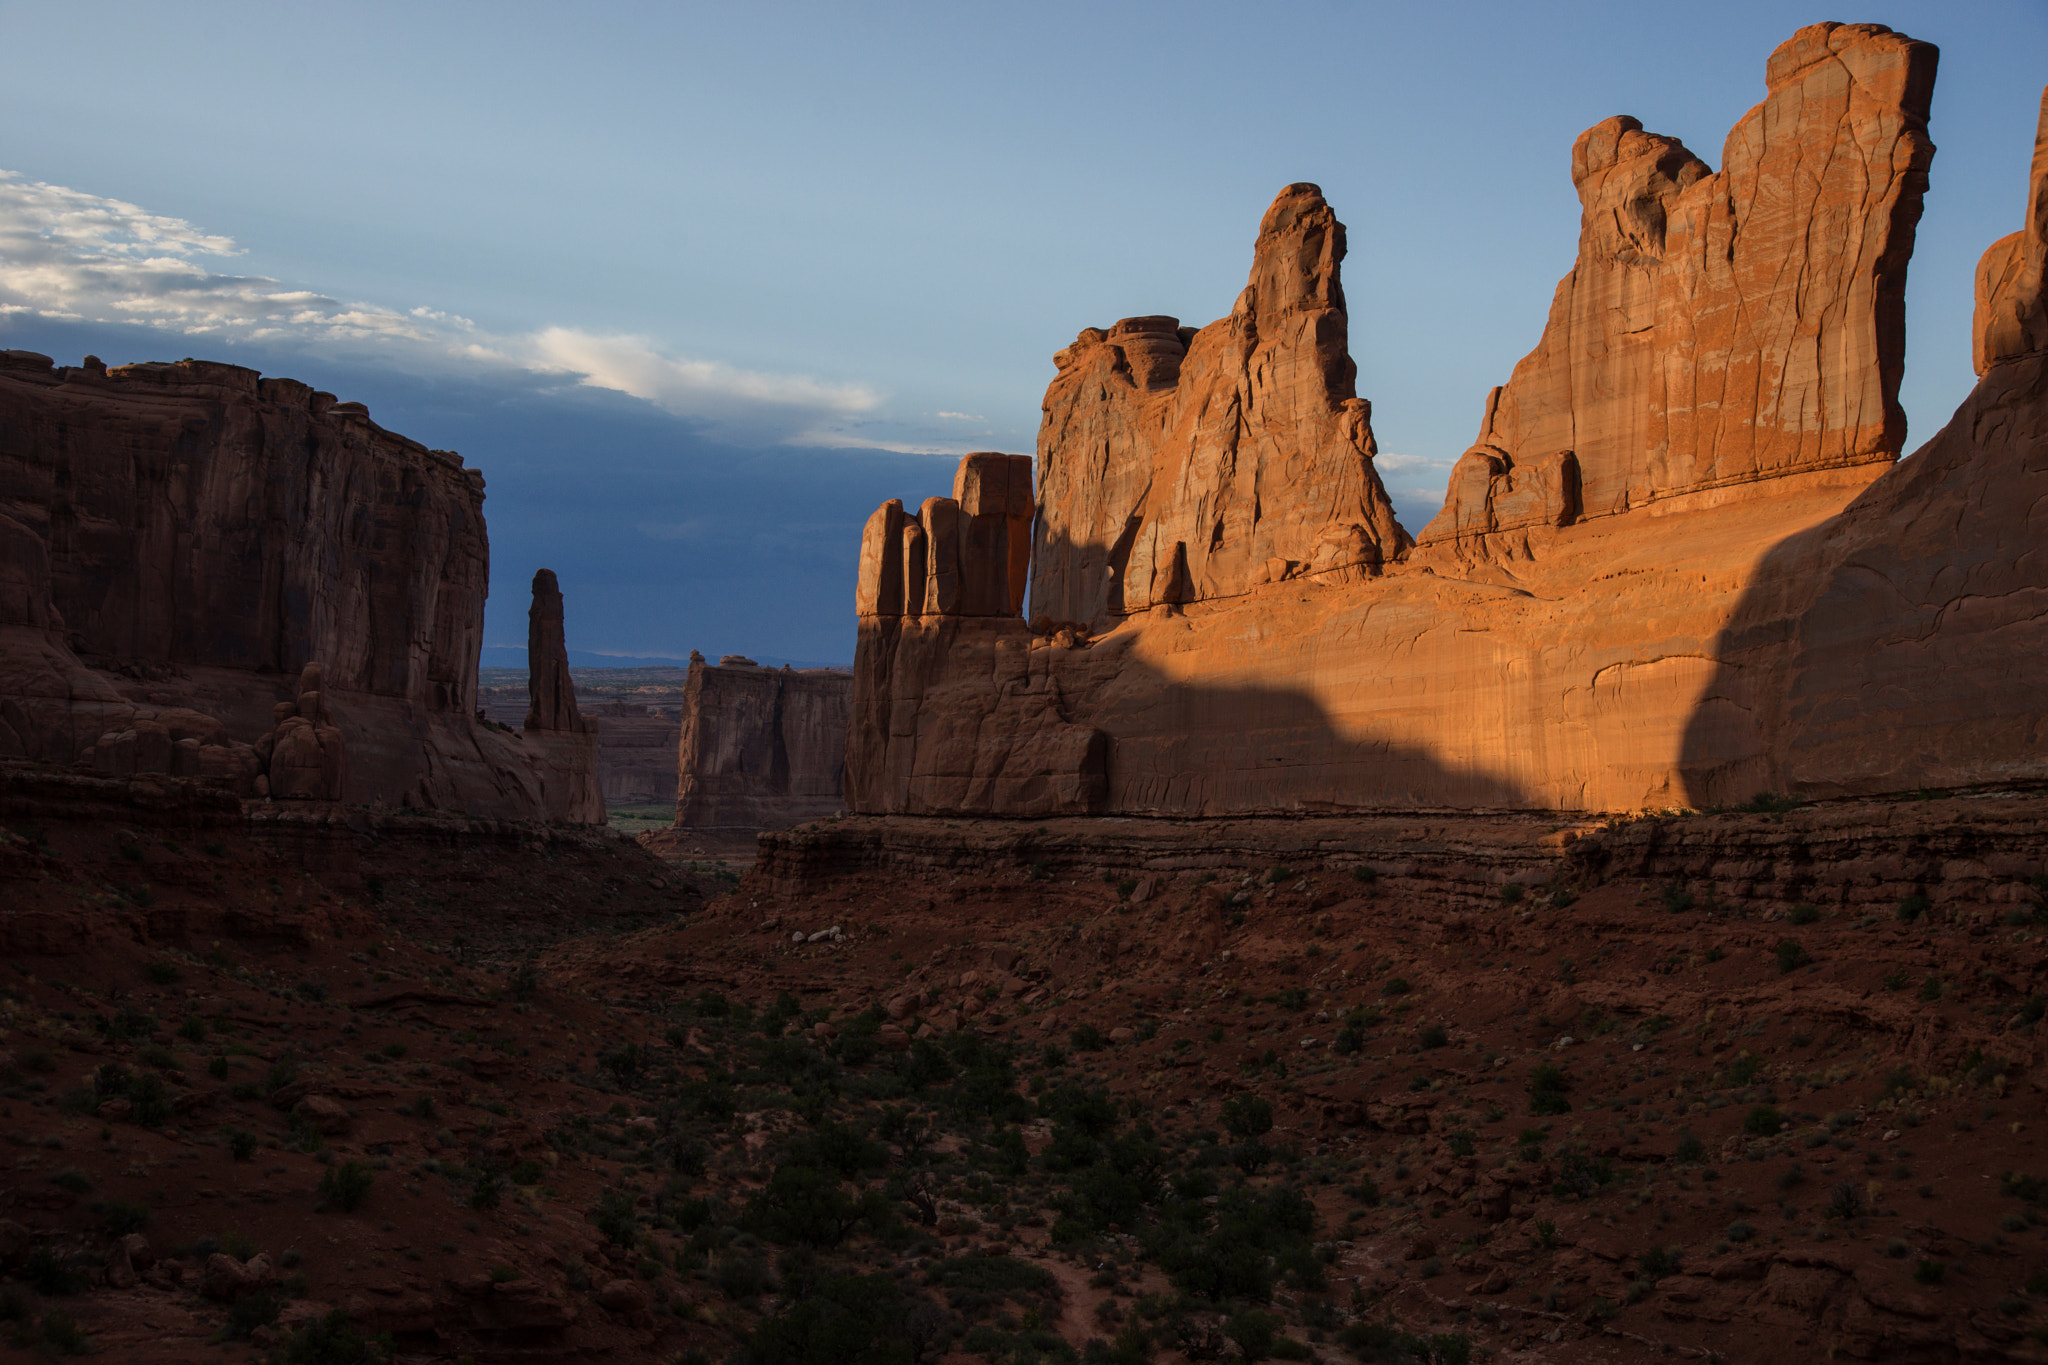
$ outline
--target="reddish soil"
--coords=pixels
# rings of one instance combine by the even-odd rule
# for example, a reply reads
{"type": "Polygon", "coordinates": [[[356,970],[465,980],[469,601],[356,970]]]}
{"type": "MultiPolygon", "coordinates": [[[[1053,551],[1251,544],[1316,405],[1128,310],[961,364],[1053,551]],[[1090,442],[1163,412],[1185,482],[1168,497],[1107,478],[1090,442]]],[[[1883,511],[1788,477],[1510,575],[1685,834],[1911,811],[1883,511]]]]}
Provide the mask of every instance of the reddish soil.
{"type": "MultiPolygon", "coordinates": [[[[416,1360],[722,1359],[790,1306],[789,1284],[736,1285],[753,1208],[771,1171],[816,1120],[882,1132],[887,1087],[920,1036],[1009,1042],[1023,1093],[1102,1084],[1178,1170],[1240,1181],[1222,1106],[1256,1093],[1276,1116],[1248,1185],[1310,1194],[1323,1284],[1282,1276],[1273,1293],[1279,1336],[1326,1360],[1407,1358],[1365,1343],[1376,1324],[1502,1361],[1629,1361],[1659,1352],[1726,1359],[2044,1360],[2044,1224],[2039,1159],[2041,930],[2015,901],[1996,921],[1944,906],[1913,919],[1833,912],[1804,923],[1667,907],[1663,885],[1596,885],[1555,906],[1546,888],[1476,914],[1302,866],[1273,885],[1268,866],[1106,883],[868,873],[800,888],[695,883],[627,841],[447,825],[277,824],[139,799],[106,782],[92,803],[46,798],[0,833],[0,1133],[14,1153],[0,1192],[0,1352],[51,1352],[69,1320],[107,1358],[167,1362],[261,1356],[336,1307],[416,1360]],[[788,1035],[823,1058],[871,1006],[885,1011],[872,1060],[846,1060],[822,1093],[746,1070],[768,1045],[749,1021],[789,993],[788,1035]],[[239,1342],[217,1340],[251,1289],[272,1294],[279,1314],[239,1342]],[[731,1077],[732,1114],[676,1118],[678,1097],[707,1094],[731,1077]],[[1533,1114],[1540,1066],[1562,1071],[1561,1112],[1533,1114]],[[319,1193],[345,1170],[370,1175],[357,1208],[319,1193]],[[623,1239],[599,1230],[608,1189],[632,1206],[623,1239]],[[755,1013],[707,1014],[706,990],[755,1013]]],[[[1178,1303],[1138,1224],[1062,1234],[1069,1179],[1044,1171],[1057,1126],[1033,1110],[1022,1126],[1032,1173],[992,1185],[974,1172],[1000,1129],[944,1118],[928,1152],[891,1137],[870,1191],[928,1162],[938,1179],[929,1223],[905,1203],[896,1233],[853,1236],[825,1259],[855,1271],[887,1272],[952,1315],[934,1350],[963,1365],[998,1335],[1019,1351],[1035,1329],[1186,1360],[1223,1345],[1231,1311],[1178,1303]],[[946,1267],[1013,1258],[1054,1278],[988,1306],[945,1286],[946,1267]]]]}

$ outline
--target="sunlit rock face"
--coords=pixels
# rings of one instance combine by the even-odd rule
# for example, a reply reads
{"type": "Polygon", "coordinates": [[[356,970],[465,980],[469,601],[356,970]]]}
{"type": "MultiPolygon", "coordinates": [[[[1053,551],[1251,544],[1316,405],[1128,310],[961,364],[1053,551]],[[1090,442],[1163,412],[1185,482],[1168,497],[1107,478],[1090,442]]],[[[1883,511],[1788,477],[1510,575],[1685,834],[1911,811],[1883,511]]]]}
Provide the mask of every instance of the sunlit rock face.
{"type": "Polygon", "coordinates": [[[1260,226],[1250,283],[1230,317],[1196,330],[1153,316],[1088,331],[1058,357],[1039,445],[1028,611],[991,614],[904,592],[904,576],[938,543],[963,574],[999,573],[994,552],[885,504],[864,540],[848,792],[854,809],[882,813],[1206,815],[1399,807],[1641,809],[1742,802],[1762,790],[1854,793],[2048,776],[2034,724],[2037,599],[2048,585],[2033,508],[2046,505],[2041,267],[2048,220],[2038,155],[2026,228],[1988,252],[1979,274],[1978,360],[1986,378],[1947,430],[1902,463],[1903,286],[1933,149],[1925,131],[1936,50],[1879,26],[1822,24],[1800,30],[1769,58],[1765,99],[1731,131],[1719,170],[1631,118],[1608,119],[1579,137],[1571,162],[1583,209],[1579,250],[1536,348],[1486,400],[1479,439],[1454,470],[1443,511],[1411,543],[1373,474],[1369,408],[1353,391],[1341,278],[1344,231],[1314,186],[1287,186],[1260,226]]]}

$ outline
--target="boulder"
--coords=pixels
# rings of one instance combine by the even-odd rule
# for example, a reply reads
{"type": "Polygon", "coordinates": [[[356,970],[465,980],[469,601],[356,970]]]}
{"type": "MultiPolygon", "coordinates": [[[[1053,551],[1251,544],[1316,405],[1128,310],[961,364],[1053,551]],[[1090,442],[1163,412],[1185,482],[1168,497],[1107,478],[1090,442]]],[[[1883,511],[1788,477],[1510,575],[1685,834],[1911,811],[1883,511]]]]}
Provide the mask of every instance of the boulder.
{"type": "Polygon", "coordinates": [[[348,1109],[336,1099],[325,1095],[309,1094],[295,1103],[290,1111],[293,1116],[322,1134],[330,1136],[340,1135],[348,1130],[352,1120],[348,1109]]]}

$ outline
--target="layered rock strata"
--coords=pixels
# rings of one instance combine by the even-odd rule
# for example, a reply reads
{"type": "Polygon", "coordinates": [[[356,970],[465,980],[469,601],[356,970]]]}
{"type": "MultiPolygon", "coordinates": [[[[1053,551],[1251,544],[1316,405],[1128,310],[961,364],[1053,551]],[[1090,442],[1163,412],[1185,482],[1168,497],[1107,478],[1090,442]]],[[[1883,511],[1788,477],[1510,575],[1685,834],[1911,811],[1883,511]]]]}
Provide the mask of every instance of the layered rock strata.
{"type": "Polygon", "coordinates": [[[1061,354],[1041,435],[1031,615],[891,615],[864,554],[848,805],[871,813],[1211,815],[1414,807],[1653,809],[1738,803],[1765,789],[1842,795],[2048,777],[2034,720],[2035,601],[2048,585],[2031,508],[2046,505],[2048,392],[2030,320],[2040,315],[2042,175],[2037,155],[2027,231],[1993,249],[1980,276],[1979,357],[1987,376],[1948,430],[1900,466],[1901,291],[1932,150],[1925,129],[1935,50],[1875,25],[1803,28],[1770,57],[1766,98],[1731,133],[1720,171],[1630,119],[1607,120],[1579,139],[1572,165],[1583,208],[1580,250],[1537,348],[1488,401],[1485,425],[1420,546],[1378,520],[1368,432],[1342,354],[1341,231],[1306,186],[1285,189],[1259,234],[1251,302],[1198,335],[1135,319],[1061,354]],[[1176,424],[1202,346],[1257,332],[1259,380],[1294,375],[1293,401],[1210,389],[1244,459],[1204,463],[1204,432],[1176,424]],[[1297,472],[1260,483],[1260,505],[1299,527],[1356,527],[1377,555],[1274,554],[1264,582],[1232,520],[1251,470],[1297,472]],[[1173,574],[1132,572],[1171,534],[1173,574]],[[1267,319],[1257,299],[1293,297],[1292,325],[1267,319]],[[1343,460],[1332,454],[1346,412],[1358,420],[1343,460]],[[1185,506],[1219,511],[1187,537],[1185,506]]]}
{"type": "Polygon", "coordinates": [[[1667,816],[1609,822],[1524,813],[1386,814],[1269,819],[1103,821],[1092,819],[930,821],[858,815],[763,835],[752,881],[762,892],[796,902],[821,895],[836,883],[944,884],[955,893],[1036,882],[1129,883],[1131,901],[1193,902],[1223,913],[1288,890],[1263,873],[1284,866],[1294,875],[1341,874],[1350,883],[1340,895],[1425,903],[1500,916],[1502,904],[1536,904],[1560,888],[1572,893],[1621,882],[1688,891],[1700,907],[1743,915],[1782,913],[1797,904],[1893,916],[1900,902],[1919,896],[1934,920],[1994,922],[2016,908],[2030,913],[2039,896],[2029,879],[2048,871],[2048,796],[2032,793],[1902,800],[1853,799],[1770,813],[1667,816]],[[1224,874],[1244,869],[1261,873],[1250,880],[1224,874]]]}
{"type": "Polygon", "coordinates": [[[712,666],[693,653],[684,695],[684,710],[677,750],[676,829],[749,834],[835,813],[843,807],[843,779],[853,678],[840,670],[775,668],[728,659],[712,666]]]}
{"type": "Polygon", "coordinates": [[[207,362],[57,368],[43,355],[0,352],[0,754],[63,764],[86,757],[103,772],[159,771],[220,778],[249,795],[262,768],[253,745],[274,729],[278,705],[298,706],[300,671],[317,660],[325,674],[320,694],[348,753],[342,799],[513,818],[602,819],[567,795],[579,754],[523,743],[480,724],[474,716],[477,660],[488,574],[481,473],[370,422],[366,410],[294,381],[207,362]]]}

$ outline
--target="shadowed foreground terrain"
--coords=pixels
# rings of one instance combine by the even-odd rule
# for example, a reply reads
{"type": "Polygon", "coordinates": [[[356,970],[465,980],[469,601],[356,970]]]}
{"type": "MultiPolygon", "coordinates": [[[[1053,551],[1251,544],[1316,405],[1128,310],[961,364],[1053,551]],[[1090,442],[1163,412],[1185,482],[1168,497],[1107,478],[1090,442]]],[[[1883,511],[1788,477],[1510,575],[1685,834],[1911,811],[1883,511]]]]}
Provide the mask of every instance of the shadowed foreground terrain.
{"type": "Polygon", "coordinates": [[[267,818],[176,779],[120,780],[10,767],[0,827],[0,1134],[13,1155],[0,1195],[1,1350],[128,1359],[829,1361],[1588,1360],[1782,1358],[1786,1347],[1860,1360],[2040,1359],[2048,1319],[2040,1076],[2043,798],[2017,795],[1561,825],[1530,816],[1239,822],[1166,843],[1158,822],[825,822],[766,839],[760,867],[739,882],[691,876],[613,835],[372,813],[267,818]],[[1774,882],[1767,858],[1807,848],[1806,869],[1774,882]]]}

